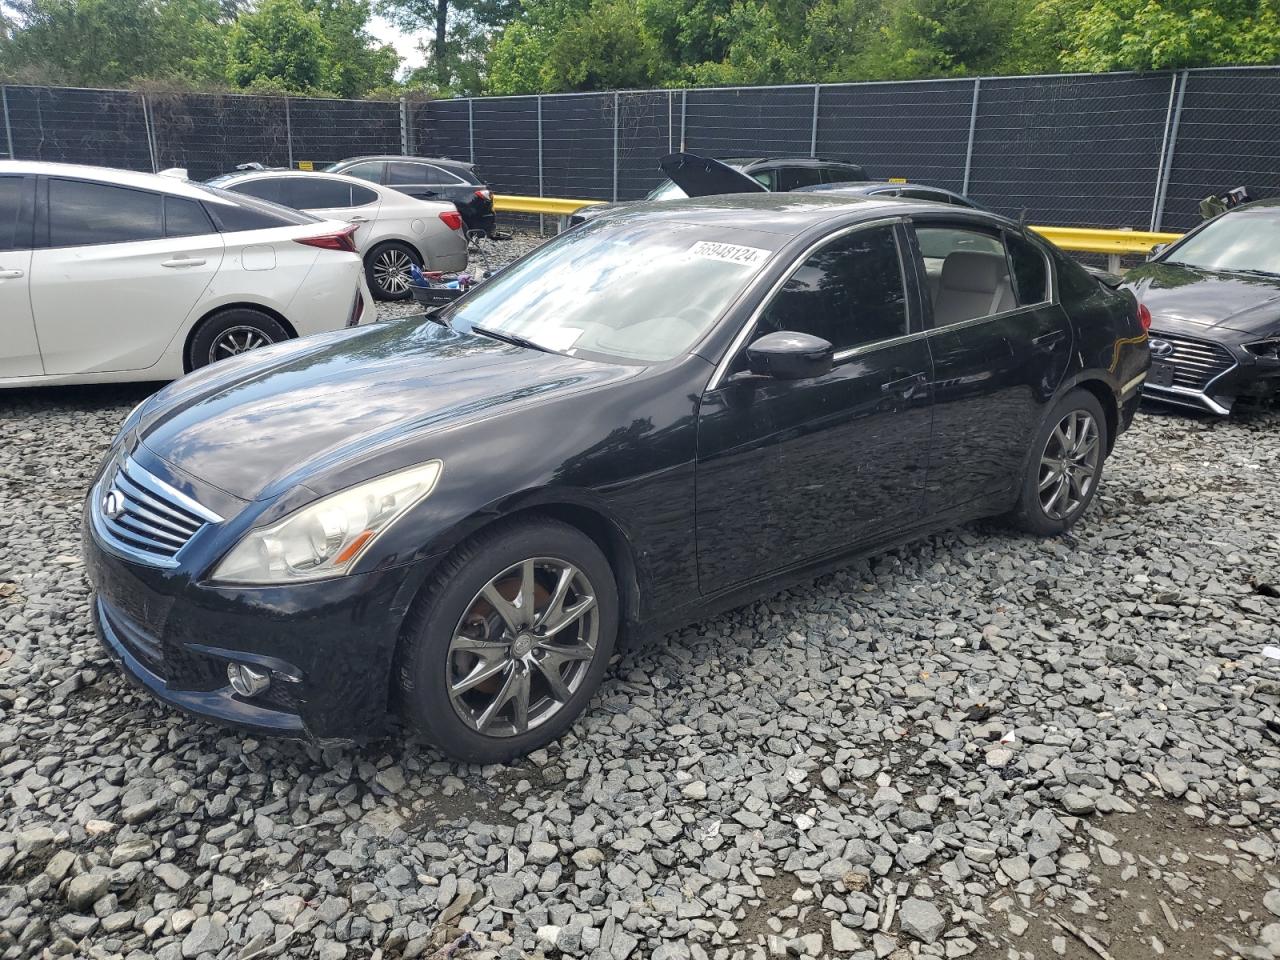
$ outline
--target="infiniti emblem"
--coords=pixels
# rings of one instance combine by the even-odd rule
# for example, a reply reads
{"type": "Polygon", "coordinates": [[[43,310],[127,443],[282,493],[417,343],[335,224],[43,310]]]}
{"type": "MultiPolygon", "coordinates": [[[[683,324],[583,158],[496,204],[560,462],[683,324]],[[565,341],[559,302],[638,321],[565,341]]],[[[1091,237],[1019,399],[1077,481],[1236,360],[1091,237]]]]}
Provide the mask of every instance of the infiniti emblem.
{"type": "Polygon", "coordinates": [[[125,498],[119,490],[113,487],[103,497],[101,503],[102,512],[105,517],[113,520],[118,518],[125,511],[125,498]]]}
{"type": "Polygon", "coordinates": [[[1152,358],[1166,358],[1170,356],[1174,353],[1174,349],[1173,344],[1165,340],[1156,338],[1149,339],[1149,347],[1152,358]]]}

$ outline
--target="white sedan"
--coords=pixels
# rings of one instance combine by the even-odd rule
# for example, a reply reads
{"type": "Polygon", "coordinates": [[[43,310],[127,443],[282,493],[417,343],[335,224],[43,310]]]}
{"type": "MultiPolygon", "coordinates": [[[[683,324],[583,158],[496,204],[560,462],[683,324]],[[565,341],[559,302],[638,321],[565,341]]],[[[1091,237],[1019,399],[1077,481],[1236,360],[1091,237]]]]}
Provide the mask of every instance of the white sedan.
{"type": "Polygon", "coordinates": [[[285,339],[338,329],[375,318],[350,226],[223,191],[162,176],[104,168],[42,162],[0,161],[0,387],[171,379],[216,360],[285,339]]]}
{"type": "Polygon", "coordinates": [[[385,301],[408,298],[411,263],[431,271],[456,272],[467,267],[467,242],[462,218],[453,202],[419,200],[393,189],[347,175],[270,169],[225,174],[208,181],[210,185],[305,211],[327,218],[345,220],[356,225],[355,242],[364,259],[367,282],[374,296],[385,301]]]}

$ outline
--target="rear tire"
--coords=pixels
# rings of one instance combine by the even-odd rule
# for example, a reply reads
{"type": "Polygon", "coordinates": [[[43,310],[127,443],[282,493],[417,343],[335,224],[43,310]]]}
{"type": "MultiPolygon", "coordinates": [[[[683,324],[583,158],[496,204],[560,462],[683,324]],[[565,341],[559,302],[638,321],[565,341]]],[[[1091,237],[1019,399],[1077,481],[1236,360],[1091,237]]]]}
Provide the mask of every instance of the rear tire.
{"type": "Polygon", "coordinates": [[[191,371],[217,361],[289,339],[291,335],[280,322],[266,313],[249,308],[234,308],[214,314],[203,321],[192,336],[187,351],[187,369],[191,371]]]}
{"type": "Polygon", "coordinates": [[[1049,413],[1033,442],[1025,471],[1018,503],[1012,515],[1013,522],[1022,529],[1041,536],[1051,536],[1063,533],[1076,523],[1087,510],[1101,481],[1108,445],[1107,420],[1100,401],[1087,390],[1075,389],[1062,398],[1049,413]]]}
{"type": "Polygon", "coordinates": [[[536,519],[484,532],[461,545],[445,561],[407,618],[397,670],[402,715],[425,739],[458,760],[486,763],[504,762],[554,741],[564,733],[584,709],[600,683],[613,652],[618,628],[617,587],[610,563],[596,544],[578,529],[551,519],[536,519]]]}
{"type": "Polygon", "coordinates": [[[376,300],[395,301],[407,299],[411,294],[409,287],[409,264],[422,268],[423,260],[417,250],[404,242],[390,241],[375,246],[364,258],[366,278],[371,292],[376,300]]]}

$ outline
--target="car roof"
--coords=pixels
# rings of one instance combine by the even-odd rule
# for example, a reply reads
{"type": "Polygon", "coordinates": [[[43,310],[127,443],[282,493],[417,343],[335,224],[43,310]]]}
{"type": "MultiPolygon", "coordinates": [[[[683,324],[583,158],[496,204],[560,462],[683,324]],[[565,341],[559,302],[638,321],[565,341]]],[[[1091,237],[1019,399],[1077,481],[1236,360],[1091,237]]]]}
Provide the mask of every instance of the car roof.
{"type": "Polygon", "coordinates": [[[747,229],[768,233],[795,235],[832,220],[868,221],[887,216],[900,217],[915,214],[937,215],[942,210],[949,216],[1018,228],[1013,221],[993,213],[957,206],[942,206],[934,201],[844,194],[785,192],[763,192],[744,194],[726,194],[653,203],[639,202],[619,206],[607,216],[630,219],[681,222],[728,230],[747,229]]]}
{"type": "Polygon", "coordinates": [[[295,176],[310,177],[323,177],[365,187],[380,193],[397,193],[381,185],[356,177],[337,172],[295,170],[291,168],[271,168],[263,170],[234,171],[217,177],[219,187],[227,183],[295,176]]]}
{"type": "Polygon", "coordinates": [[[115,185],[160,192],[207,201],[211,195],[203,187],[189,181],[170,176],[98,166],[42,161],[0,160],[0,173],[68,177],[94,180],[115,185]]]}
{"type": "Polygon", "coordinates": [[[812,192],[821,193],[837,191],[852,193],[870,194],[879,191],[891,189],[919,189],[930,190],[953,196],[963,196],[948,189],[934,185],[904,181],[870,180],[868,181],[849,181],[815,185],[799,188],[800,192],[812,192]]]}
{"type": "Polygon", "coordinates": [[[337,163],[346,164],[370,161],[390,161],[427,162],[435,164],[453,166],[470,170],[474,168],[474,162],[458,160],[449,158],[405,155],[368,155],[342,159],[337,163]]]}
{"type": "Polygon", "coordinates": [[[714,157],[721,162],[747,168],[761,164],[769,163],[773,164],[782,163],[800,166],[807,166],[837,164],[854,167],[862,167],[855,161],[807,156],[801,157],[793,157],[783,156],[781,157],[714,157]]]}

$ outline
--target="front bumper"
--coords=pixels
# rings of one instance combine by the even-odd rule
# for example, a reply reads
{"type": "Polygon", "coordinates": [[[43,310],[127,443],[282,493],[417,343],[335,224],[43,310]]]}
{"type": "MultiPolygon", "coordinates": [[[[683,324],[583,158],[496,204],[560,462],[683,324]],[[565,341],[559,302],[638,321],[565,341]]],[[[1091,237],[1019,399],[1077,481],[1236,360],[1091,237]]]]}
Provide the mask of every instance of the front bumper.
{"type": "Polygon", "coordinates": [[[387,729],[392,665],[401,624],[422,577],[419,564],[313,583],[259,588],[216,586],[197,582],[184,564],[164,570],[120,555],[101,540],[86,508],[83,547],[87,573],[94,589],[93,622],[108,654],[136,684],[166,704],[208,720],[275,735],[321,739],[377,736],[387,729]],[[232,659],[268,671],[273,681],[263,693],[249,698],[238,696],[229,685],[225,668],[232,659]]]}
{"type": "Polygon", "coordinates": [[[1225,416],[1230,414],[1237,400],[1268,402],[1280,398],[1280,362],[1266,360],[1250,352],[1237,337],[1219,339],[1206,336],[1198,329],[1191,336],[1179,325],[1179,329],[1167,331],[1151,329],[1150,336],[1153,347],[1158,340],[1173,344],[1175,352],[1165,357],[1153,356],[1152,368],[1143,387],[1143,395],[1150,399],[1225,416]]]}

